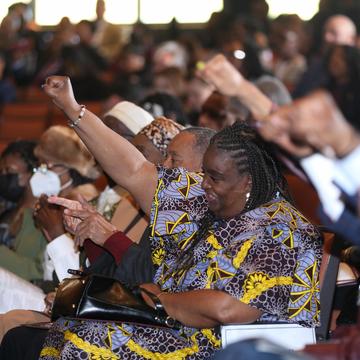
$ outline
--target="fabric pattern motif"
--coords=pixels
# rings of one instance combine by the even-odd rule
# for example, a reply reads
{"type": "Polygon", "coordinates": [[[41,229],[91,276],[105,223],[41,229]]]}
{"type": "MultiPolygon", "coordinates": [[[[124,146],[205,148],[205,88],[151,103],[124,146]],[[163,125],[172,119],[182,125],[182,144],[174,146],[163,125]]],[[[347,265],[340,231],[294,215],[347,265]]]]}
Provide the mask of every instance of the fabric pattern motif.
{"type": "MultiPolygon", "coordinates": [[[[226,221],[216,220],[205,238],[197,244],[194,250],[191,266],[185,269],[178,269],[177,265],[190,245],[201,221],[208,212],[207,204],[201,186],[202,174],[187,173],[184,169],[159,169],[159,179],[151,214],[151,239],[152,258],[156,268],[154,280],[163,291],[178,292],[200,289],[215,289],[224,291],[243,302],[264,312],[260,320],[297,322],[307,326],[317,325],[319,320],[319,288],[318,275],[321,256],[321,246],[319,234],[296,209],[283,199],[275,199],[270,203],[226,221]]],[[[41,354],[41,359],[48,360],[56,358],[53,354],[59,354],[60,359],[208,359],[221,345],[218,329],[196,329],[183,326],[179,331],[135,325],[59,319],[50,331],[41,354]]]]}

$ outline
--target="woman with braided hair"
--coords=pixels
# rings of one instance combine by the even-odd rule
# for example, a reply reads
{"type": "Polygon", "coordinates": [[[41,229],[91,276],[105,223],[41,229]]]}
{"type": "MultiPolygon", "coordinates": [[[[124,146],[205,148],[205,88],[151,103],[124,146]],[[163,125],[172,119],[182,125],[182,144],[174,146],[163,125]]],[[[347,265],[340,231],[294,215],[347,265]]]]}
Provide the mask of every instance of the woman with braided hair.
{"type": "MultiPolygon", "coordinates": [[[[151,234],[149,239],[155,272],[153,283],[140,286],[157,295],[168,314],[182,324],[179,330],[122,323],[60,319],[55,322],[46,337],[40,356],[42,360],[95,358],[122,359],[209,359],[221,345],[218,324],[247,323],[259,320],[292,322],[314,327],[319,321],[319,291],[318,276],[321,248],[318,231],[285,199],[284,182],[276,164],[252,129],[237,123],[215,135],[205,154],[203,164],[204,174],[187,172],[183,169],[166,169],[149,163],[131,144],[106,128],[96,116],[87,110],[83,111],[74,99],[69,78],[51,77],[46,81],[45,90],[74,123],[74,128],[107,173],[118,183],[132,193],[145,212],[150,215],[151,234]]],[[[4,337],[1,349],[11,351],[12,343],[18,341],[15,329],[4,337]]],[[[155,304],[144,294],[144,299],[151,307],[155,304]]]]}

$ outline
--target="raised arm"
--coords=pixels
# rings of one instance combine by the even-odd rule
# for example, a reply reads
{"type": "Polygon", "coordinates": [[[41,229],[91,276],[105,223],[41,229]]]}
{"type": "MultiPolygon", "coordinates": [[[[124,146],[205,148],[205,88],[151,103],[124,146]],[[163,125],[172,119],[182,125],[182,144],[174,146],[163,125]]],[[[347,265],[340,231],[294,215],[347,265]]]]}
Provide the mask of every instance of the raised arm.
{"type": "Polygon", "coordinates": [[[236,97],[248,108],[256,120],[261,120],[270,113],[273,105],[271,100],[265,95],[254,85],[243,77],[237,70],[223,55],[219,54],[205,64],[204,68],[198,71],[198,75],[204,79],[207,82],[214,85],[218,91],[227,96],[236,97]]]}
{"type": "MultiPolygon", "coordinates": [[[[117,183],[129,191],[140,205],[145,213],[149,214],[157,182],[157,174],[156,167],[145,159],[143,155],[130,143],[107,127],[103,123],[96,115],[86,110],[78,124],[74,129],[107,174],[117,183]]],[[[66,115],[72,123],[77,120],[81,111],[81,105],[76,102],[69,77],[57,76],[48,77],[43,87],[46,93],[51,97],[53,101],[66,115]]]]}
{"type": "Polygon", "coordinates": [[[259,132],[266,140],[275,142],[291,154],[300,158],[310,155],[314,151],[322,152],[326,156],[342,158],[355,149],[360,143],[360,135],[346,120],[341,112],[336,105],[334,100],[329,93],[322,90],[318,90],[286,106],[282,107],[266,118],[266,120],[260,124],[259,132]]]}

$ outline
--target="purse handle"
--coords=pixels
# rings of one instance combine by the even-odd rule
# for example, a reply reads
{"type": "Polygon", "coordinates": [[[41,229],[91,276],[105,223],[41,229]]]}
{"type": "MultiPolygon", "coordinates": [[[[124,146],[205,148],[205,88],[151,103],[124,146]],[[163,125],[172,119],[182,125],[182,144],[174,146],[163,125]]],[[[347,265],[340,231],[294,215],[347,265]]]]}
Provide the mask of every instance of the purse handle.
{"type": "Polygon", "coordinates": [[[155,308],[155,310],[159,312],[160,311],[165,311],[164,307],[160,300],[158,296],[157,296],[153,293],[146,289],[141,287],[139,287],[139,290],[144,292],[147,296],[148,295],[154,304],[155,308]]]}
{"type": "Polygon", "coordinates": [[[138,287],[139,290],[144,292],[147,296],[148,295],[154,304],[156,312],[157,312],[159,321],[163,320],[166,326],[170,328],[179,328],[180,324],[177,320],[169,316],[166,312],[163,305],[160,300],[158,296],[146,289],[141,287],[138,287]]]}

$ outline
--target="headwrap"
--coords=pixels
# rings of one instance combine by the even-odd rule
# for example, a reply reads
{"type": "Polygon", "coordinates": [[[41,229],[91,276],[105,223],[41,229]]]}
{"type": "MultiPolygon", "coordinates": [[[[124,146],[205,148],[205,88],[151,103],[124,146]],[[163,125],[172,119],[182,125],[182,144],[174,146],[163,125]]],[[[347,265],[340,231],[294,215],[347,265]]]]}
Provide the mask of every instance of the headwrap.
{"type": "Polygon", "coordinates": [[[161,116],[153,121],[139,132],[139,134],[144,134],[165,157],[167,153],[167,148],[169,143],[180,131],[184,129],[184,127],[170,119],[165,118],[161,116]]]}
{"type": "Polygon", "coordinates": [[[131,131],[136,134],[142,129],[153,121],[155,119],[148,112],[144,110],[140,107],[130,102],[126,101],[122,101],[117,104],[104,115],[104,117],[108,116],[112,116],[117,119],[131,131]]]}

